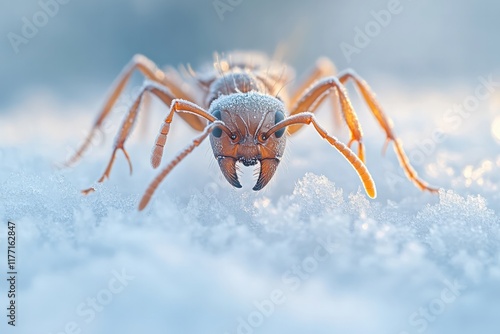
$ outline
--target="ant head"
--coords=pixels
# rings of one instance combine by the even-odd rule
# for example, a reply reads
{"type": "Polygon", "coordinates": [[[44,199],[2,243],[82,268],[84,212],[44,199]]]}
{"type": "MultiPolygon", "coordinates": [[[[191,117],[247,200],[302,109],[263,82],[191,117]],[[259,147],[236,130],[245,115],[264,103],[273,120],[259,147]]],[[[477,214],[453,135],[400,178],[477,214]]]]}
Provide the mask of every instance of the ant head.
{"type": "Polygon", "coordinates": [[[255,92],[247,92],[221,96],[213,101],[210,106],[209,112],[218,119],[222,121],[229,131],[224,131],[220,128],[214,128],[210,136],[213,151],[223,174],[230,184],[237,188],[241,187],[236,171],[236,162],[240,162],[246,166],[253,166],[260,162],[259,176],[253,190],[260,190],[268,183],[274,174],[284,152],[286,140],[285,128],[279,130],[268,136],[265,134],[271,127],[285,119],[285,107],[282,101],[272,96],[255,92]]]}

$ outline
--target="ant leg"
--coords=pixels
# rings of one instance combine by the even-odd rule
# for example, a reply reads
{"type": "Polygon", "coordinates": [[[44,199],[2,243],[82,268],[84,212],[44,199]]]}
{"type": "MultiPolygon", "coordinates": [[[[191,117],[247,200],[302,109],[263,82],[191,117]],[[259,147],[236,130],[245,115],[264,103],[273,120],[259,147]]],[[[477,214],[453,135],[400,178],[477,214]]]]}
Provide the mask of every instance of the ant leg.
{"type": "MultiPolygon", "coordinates": [[[[350,131],[350,140],[348,144],[349,148],[355,140],[358,144],[358,157],[364,162],[365,160],[364,147],[362,143],[362,130],[358,120],[357,116],[347,95],[347,92],[343,84],[335,77],[329,77],[318,81],[305,92],[291,111],[290,116],[306,111],[314,113],[324,98],[333,91],[338,95],[340,103],[342,115],[346,122],[350,131]]],[[[288,132],[291,136],[298,131],[303,125],[299,123],[291,126],[288,128],[288,132]]]]}
{"type": "MultiPolygon", "coordinates": [[[[172,92],[175,97],[191,100],[191,97],[183,91],[178,83],[173,80],[169,79],[167,74],[159,69],[153,62],[144,56],[140,55],[136,55],[132,59],[124,68],[119,75],[112,86],[110,94],[105,103],[103,108],[94,122],[90,132],[87,136],[83,143],[67,161],[64,165],[69,167],[80,159],[91,143],[92,139],[100,129],[104,121],[109,115],[118,98],[124,89],[130,78],[136,69],[140,71],[145,77],[155,82],[163,84],[172,92]]],[[[191,115],[183,115],[186,121],[196,130],[200,131],[204,128],[204,124],[191,115]]]]}
{"type": "Polygon", "coordinates": [[[141,211],[146,207],[155,191],[159,185],[167,175],[171,172],[174,167],[178,164],[198,146],[202,143],[215,127],[223,125],[223,123],[217,120],[208,125],[200,135],[193,140],[193,142],[177,155],[157,176],[150,184],[144,194],[140,202],[138,209],[141,211]]]}
{"type": "Polygon", "coordinates": [[[264,135],[264,136],[268,138],[277,131],[286,127],[297,125],[299,124],[304,125],[308,125],[312,124],[320,136],[326,140],[339,151],[355,170],[361,180],[365,190],[369,197],[374,198],[376,197],[376,186],[367,168],[361,159],[347,146],[334,137],[329,135],[319,124],[315,118],[313,113],[309,112],[302,112],[287,118],[269,129],[264,135]]]}
{"type": "MultiPolygon", "coordinates": [[[[180,100],[176,100],[170,91],[158,84],[152,83],[143,87],[139,95],[133,104],[124,120],[119,133],[116,139],[112,155],[104,172],[98,181],[100,183],[109,177],[116,155],[117,150],[122,150],[129,164],[131,174],[132,172],[132,165],[129,156],[124,147],[124,144],[130,134],[134,124],[136,122],[142,100],[147,92],[157,96],[161,101],[167,105],[173,104],[171,109],[161,129],[161,132],[156,141],[155,148],[153,152],[157,152],[157,148],[163,149],[173,116],[174,111],[181,112],[188,110],[196,117],[201,117],[213,122],[216,118],[199,108],[194,108],[195,104],[180,100]]],[[[162,150],[161,150],[158,158],[154,153],[152,159],[157,159],[158,163],[155,167],[160,163],[162,150]]],[[[92,192],[95,188],[91,188],[81,191],[85,194],[92,192]]]]}
{"type": "Polygon", "coordinates": [[[368,84],[352,70],[346,70],[339,75],[339,79],[343,84],[349,80],[353,81],[358,91],[367,104],[369,108],[379,124],[385,132],[386,140],[383,151],[385,152],[387,146],[391,141],[400,164],[408,178],[420,189],[429,191],[434,193],[438,191],[438,189],[428,185],[428,183],[419,178],[417,173],[410,163],[408,158],[403,149],[401,141],[394,134],[392,127],[392,122],[389,117],[386,116],[377,100],[375,95],[371,90],[368,84]]]}
{"type": "MultiPolygon", "coordinates": [[[[288,104],[289,110],[293,109],[296,105],[299,100],[308,89],[317,81],[323,78],[329,77],[337,75],[337,69],[333,62],[329,58],[325,57],[322,57],[317,60],[314,68],[312,72],[306,78],[299,87],[292,95],[289,103],[288,104]]],[[[339,108],[339,98],[336,93],[330,95],[330,103],[332,110],[334,118],[334,123],[336,128],[339,129],[342,123],[342,117],[341,112],[339,108]]],[[[319,105],[323,102],[326,97],[323,97],[319,105]]]]}
{"type": "MultiPolygon", "coordinates": [[[[180,113],[180,116],[188,113],[199,118],[203,118],[212,123],[218,119],[197,105],[187,101],[177,99],[172,101],[170,110],[160,128],[160,130],[155,142],[151,157],[151,164],[153,168],[157,168],[161,161],[166,141],[175,112],[180,113]]],[[[152,88],[152,92],[158,95],[166,103],[169,101],[161,97],[161,91],[155,92],[154,88],[152,88]]],[[[230,132],[226,127],[223,131],[230,132]]]]}

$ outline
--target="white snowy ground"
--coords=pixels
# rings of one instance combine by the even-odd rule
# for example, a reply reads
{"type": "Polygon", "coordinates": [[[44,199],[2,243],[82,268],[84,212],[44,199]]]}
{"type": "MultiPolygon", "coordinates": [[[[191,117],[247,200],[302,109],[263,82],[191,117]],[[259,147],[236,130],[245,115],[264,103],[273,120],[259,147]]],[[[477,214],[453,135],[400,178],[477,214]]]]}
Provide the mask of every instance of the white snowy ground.
{"type": "MultiPolygon", "coordinates": [[[[190,156],[166,179],[144,213],[136,210],[139,197],[157,172],[149,166],[149,151],[165,109],[156,103],[150,119],[150,132],[141,139],[139,125],[129,146],[135,173],[130,177],[124,158],[119,154],[111,179],[86,198],[78,191],[91,185],[100,176],[110,152],[114,132],[110,131],[105,142],[95,146],[77,167],[61,171],[54,168],[83,137],[97,111],[100,97],[84,106],[74,106],[43,94],[0,114],[0,228],[1,268],[5,271],[6,221],[14,221],[17,227],[18,317],[15,330],[5,324],[6,285],[1,279],[1,332],[32,333],[231,333],[498,333],[500,322],[500,195],[500,94],[494,93],[462,117],[448,110],[455,104],[470,103],[478,82],[439,92],[405,90],[402,84],[376,88],[422,178],[444,189],[437,195],[419,192],[402,174],[391,148],[384,158],[380,155],[384,137],[364,106],[355,98],[366,136],[368,165],[378,186],[378,199],[370,200],[361,189],[358,178],[341,156],[309,128],[288,142],[286,157],[272,183],[262,192],[253,193],[250,169],[244,175],[244,190],[235,190],[223,179],[206,142],[190,156]],[[435,129],[445,130],[447,136],[438,143],[431,138],[435,129]]],[[[166,160],[187,144],[194,134],[178,119],[168,142],[166,160]]],[[[334,129],[325,109],[320,116],[327,128],[334,129]]]]}

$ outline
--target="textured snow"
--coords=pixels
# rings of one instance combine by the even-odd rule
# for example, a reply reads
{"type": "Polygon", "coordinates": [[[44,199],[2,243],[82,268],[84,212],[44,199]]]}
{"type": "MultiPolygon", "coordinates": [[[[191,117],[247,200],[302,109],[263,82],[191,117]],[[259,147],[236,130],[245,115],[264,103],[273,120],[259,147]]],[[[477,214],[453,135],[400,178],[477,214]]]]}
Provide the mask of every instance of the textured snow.
{"type": "MultiPolygon", "coordinates": [[[[149,167],[149,153],[165,108],[155,105],[150,132],[141,139],[139,125],[129,147],[135,169],[131,177],[124,158],[119,156],[110,179],[85,198],[78,191],[91,185],[105,168],[113,137],[110,131],[103,145],[95,145],[80,165],[64,171],[53,166],[65,158],[68,148],[77,146],[96,111],[88,106],[69,106],[54,99],[36,99],[0,114],[0,221],[15,220],[18,229],[19,313],[17,333],[72,333],[72,325],[88,333],[498,333],[500,289],[500,226],[499,213],[500,158],[494,120],[499,118],[497,101],[492,98],[456,129],[446,130],[448,136],[416,167],[423,178],[444,189],[436,196],[418,191],[402,174],[392,151],[381,157],[383,136],[364,106],[355,100],[366,135],[368,165],[377,184],[379,198],[370,201],[363,193],[353,169],[309,127],[289,142],[285,158],[274,179],[263,192],[251,192],[252,181],[243,182],[243,190],[235,190],[222,178],[206,141],[168,176],[145,211],[137,212],[138,199],[157,172],[149,167]],[[120,292],[109,294],[111,282],[123,272],[132,277],[120,292]],[[80,311],[92,309],[88,298],[96,298],[98,305],[94,317],[80,311]]],[[[462,101],[468,90],[445,95],[399,91],[392,88],[378,92],[410,154],[437,128],[447,129],[442,114],[454,101],[462,101]]],[[[170,133],[163,165],[195,135],[177,117],[170,133]]],[[[320,117],[327,128],[334,130],[329,117],[320,117]]],[[[5,226],[0,231],[0,245],[5,245],[5,226]]]]}

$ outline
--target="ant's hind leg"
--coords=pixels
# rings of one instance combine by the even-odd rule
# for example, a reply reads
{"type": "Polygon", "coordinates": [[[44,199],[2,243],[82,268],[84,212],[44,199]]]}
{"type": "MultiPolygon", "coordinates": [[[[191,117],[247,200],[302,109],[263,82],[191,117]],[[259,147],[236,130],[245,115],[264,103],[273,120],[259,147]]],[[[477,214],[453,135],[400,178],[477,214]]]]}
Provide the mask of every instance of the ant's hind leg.
{"type": "MultiPolygon", "coordinates": [[[[104,121],[109,115],[118,98],[122,93],[130,78],[136,69],[140,71],[145,77],[166,87],[171,91],[175,98],[180,98],[188,100],[192,100],[190,96],[181,89],[179,83],[169,78],[169,75],[164,72],[157,67],[154,62],[142,55],[135,55],[132,59],[124,68],[119,75],[112,86],[110,94],[97,118],[94,123],[89,133],[82,144],[69,159],[65,162],[64,166],[71,166],[79,160],[90,145],[94,136],[101,128],[104,121]]],[[[191,115],[183,115],[183,118],[196,130],[200,131],[204,128],[205,124],[195,117],[191,115]]]]}
{"type": "Polygon", "coordinates": [[[426,182],[419,178],[417,173],[410,163],[409,160],[404,151],[400,140],[395,135],[392,129],[392,122],[383,111],[374,94],[367,83],[352,70],[348,70],[341,73],[340,72],[339,79],[344,85],[349,79],[353,81],[358,91],[367,104],[377,121],[384,131],[386,136],[386,143],[384,147],[384,152],[389,142],[393,142],[394,150],[403,169],[407,177],[420,189],[429,191],[434,193],[438,191],[438,189],[429,186],[426,182]]]}

